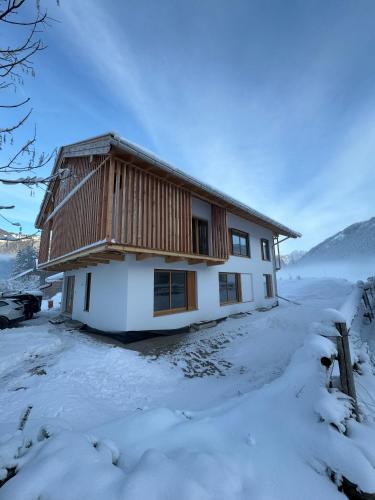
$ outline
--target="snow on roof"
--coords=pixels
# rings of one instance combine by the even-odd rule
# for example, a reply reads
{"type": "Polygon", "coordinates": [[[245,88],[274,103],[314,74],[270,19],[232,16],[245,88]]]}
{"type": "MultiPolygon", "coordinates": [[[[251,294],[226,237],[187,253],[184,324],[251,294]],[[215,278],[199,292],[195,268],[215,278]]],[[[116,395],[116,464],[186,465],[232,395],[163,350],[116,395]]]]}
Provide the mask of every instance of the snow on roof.
{"type": "Polygon", "coordinates": [[[64,277],[64,272],[60,272],[47,277],[45,280],[48,283],[52,283],[60,281],[62,281],[64,277]]]}

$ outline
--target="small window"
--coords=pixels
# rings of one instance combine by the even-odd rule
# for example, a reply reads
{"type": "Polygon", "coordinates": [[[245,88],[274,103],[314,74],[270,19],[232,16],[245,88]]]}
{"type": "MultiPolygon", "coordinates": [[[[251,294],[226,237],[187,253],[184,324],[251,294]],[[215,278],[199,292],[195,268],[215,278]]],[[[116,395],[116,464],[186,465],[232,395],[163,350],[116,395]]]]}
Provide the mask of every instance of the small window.
{"type": "Polygon", "coordinates": [[[231,245],[231,254],[237,256],[250,257],[249,234],[235,229],[230,229],[231,245]]]}
{"type": "Polygon", "coordinates": [[[9,304],[8,303],[4,301],[0,301],[0,307],[8,306],[9,304]]]}
{"type": "Polygon", "coordinates": [[[261,239],[261,246],[262,260],[269,261],[271,260],[270,255],[270,249],[269,240],[265,239],[261,239]]]}
{"type": "Polygon", "coordinates": [[[273,296],[273,292],[272,275],[268,274],[264,274],[263,276],[264,280],[264,288],[265,298],[272,298],[273,296]]]}
{"type": "Polygon", "coordinates": [[[159,315],[196,309],[196,273],[193,271],[179,271],[155,270],[154,275],[154,315],[159,315]]]}
{"type": "Polygon", "coordinates": [[[219,282],[220,304],[222,305],[234,303],[241,302],[241,287],[240,274],[236,273],[219,273],[219,282]]]}
{"type": "Polygon", "coordinates": [[[193,249],[193,253],[203,255],[208,255],[209,251],[208,246],[208,222],[199,218],[193,217],[192,222],[192,235],[193,249]]]}
{"type": "Polygon", "coordinates": [[[90,307],[90,301],[91,289],[91,285],[92,273],[90,272],[86,274],[85,294],[85,305],[84,309],[85,311],[89,311],[90,307]]]}

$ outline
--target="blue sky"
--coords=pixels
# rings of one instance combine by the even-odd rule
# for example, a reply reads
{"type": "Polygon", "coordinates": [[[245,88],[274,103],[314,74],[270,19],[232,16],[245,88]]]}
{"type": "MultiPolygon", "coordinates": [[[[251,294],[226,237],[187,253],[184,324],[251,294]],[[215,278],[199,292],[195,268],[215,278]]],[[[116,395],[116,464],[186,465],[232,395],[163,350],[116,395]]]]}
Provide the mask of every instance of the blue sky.
{"type": "MultiPolygon", "coordinates": [[[[291,0],[231,1],[217,0],[143,1],[62,0],[59,7],[52,1],[47,4],[50,15],[58,19],[44,35],[49,48],[35,59],[36,79],[26,80],[23,91],[32,96],[34,110],[31,125],[36,122],[40,149],[46,150],[111,130],[153,151],[167,161],[302,233],[304,238],[285,243],[284,251],[300,248],[307,249],[351,223],[374,216],[375,164],[375,3],[371,1],[319,1],[291,0]]],[[[31,232],[43,192],[37,189],[32,197],[26,187],[11,188],[0,185],[1,203],[15,202],[17,207],[12,216],[23,224],[23,229],[31,232]]],[[[3,160],[7,153],[5,149],[0,155],[3,160]]],[[[3,222],[0,227],[11,229],[3,222]]]]}

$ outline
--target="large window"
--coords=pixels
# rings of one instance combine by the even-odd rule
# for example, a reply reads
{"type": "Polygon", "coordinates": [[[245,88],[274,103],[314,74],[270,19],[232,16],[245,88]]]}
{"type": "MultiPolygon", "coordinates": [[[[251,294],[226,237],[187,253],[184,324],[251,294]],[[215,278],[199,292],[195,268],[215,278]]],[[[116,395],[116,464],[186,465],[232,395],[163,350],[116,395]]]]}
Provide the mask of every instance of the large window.
{"type": "Polygon", "coordinates": [[[181,271],[155,270],[154,275],[154,314],[159,315],[196,309],[196,273],[191,271],[181,271]]]}
{"type": "Polygon", "coordinates": [[[204,255],[208,255],[209,251],[208,244],[208,222],[204,220],[194,217],[192,220],[192,233],[193,249],[193,253],[204,255]]]}
{"type": "Polygon", "coordinates": [[[236,273],[219,273],[219,284],[220,300],[220,304],[223,305],[232,303],[241,302],[241,279],[240,274],[236,273]]]}
{"type": "Polygon", "coordinates": [[[89,311],[90,307],[91,284],[92,277],[92,273],[90,273],[92,272],[86,273],[85,294],[85,298],[84,309],[85,311],[89,311]]]}
{"type": "Polygon", "coordinates": [[[270,247],[269,240],[265,239],[261,239],[261,248],[262,260],[270,261],[271,260],[270,253],[270,247]]]}
{"type": "Polygon", "coordinates": [[[231,254],[237,256],[250,257],[249,234],[235,229],[230,229],[231,245],[231,254]]]}
{"type": "Polygon", "coordinates": [[[264,288],[265,298],[272,298],[273,296],[273,292],[272,275],[268,274],[264,274],[263,276],[264,280],[264,288]]]}

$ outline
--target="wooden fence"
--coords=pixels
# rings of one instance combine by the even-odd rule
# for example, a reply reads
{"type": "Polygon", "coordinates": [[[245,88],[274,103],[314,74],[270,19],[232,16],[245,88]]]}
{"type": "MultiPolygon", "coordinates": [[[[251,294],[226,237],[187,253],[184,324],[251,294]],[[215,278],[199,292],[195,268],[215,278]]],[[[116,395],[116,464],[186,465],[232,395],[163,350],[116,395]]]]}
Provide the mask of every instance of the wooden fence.
{"type": "Polygon", "coordinates": [[[359,282],[355,289],[341,309],[346,321],[336,321],[335,325],[338,335],[334,337],[327,335],[330,339],[336,341],[337,349],[337,358],[339,367],[341,391],[346,394],[352,399],[354,412],[358,421],[359,414],[356,391],[353,372],[353,365],[351,359],[349,340],[350,330],[355,319],[359,317],[366,318],[370,322],[374,322],[375,288],[375,278],[369,278],[366,283],[359,282]]]}

